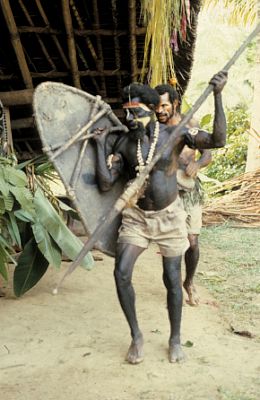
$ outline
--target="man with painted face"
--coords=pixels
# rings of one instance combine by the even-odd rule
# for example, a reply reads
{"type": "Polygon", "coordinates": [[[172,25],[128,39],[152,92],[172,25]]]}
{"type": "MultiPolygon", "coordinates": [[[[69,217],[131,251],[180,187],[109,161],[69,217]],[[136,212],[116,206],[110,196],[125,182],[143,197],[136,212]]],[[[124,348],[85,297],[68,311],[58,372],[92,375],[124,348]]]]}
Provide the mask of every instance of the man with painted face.
{"type": "MultiPolygon", "coordinates": [[[[170,324],[169,353],[169,362],[175,362],[182,361],[185,357],[181,347],[180,331],[182,308],[181,259],[189,245],[185,221],[186,215],[181,201],[178,195],[176,173],[179,155],[185,145],[194,148],[206,148],[221,147],[225,145],[226,125],[221,99],[221,92],[226,82],[226,75],[217,75],[210,80],[214,86],[215,100],[215,121],[212,135],[199,129],[197,136],[192,136],[186,128],[176,135],[174,142],[165,151],[150,173],[145,185],[144,192],[135,205],[124,209],[122,215],[122,225],[120,229],[116,253],[114,274],[118,296],[122,309],[129,325],[132,339],[126,358],[129,363],[134,364],[140,363],[143,359],[143,336],[138,323],[135,306],[135,294],[132,282],[132,276],[134,265],[139,255],[147,248],[149,243],[153,242],[158,244],[162,255],[163,273],[163,279],[167,292],[167,305],[170,324]]],[[[148,164],[161,146],[167,142],[170,135],[174,135],[174,128],[163,125],[156,121],[155,108],[159,103],[159,95],[155,90],[146,85],[132,84],[123,89],[123,106],[126,116],[126,123],[129,129],[129,133],[123,133],[112,149],[111,154],[107,157],[106,134],[97,135],[95,139],[97,146],[97,177],[101,191],[109,190],[120,175],[127,172],[129,180],[135,178],[144,165],[148,164]]]]}
{"type": "MultiPolygon", "coordinates": [[[[190,245],[185,254],[186,277],[183,283],[183,285],[188,295],[188,303],[193,306],[199,305],[199,299],[193,281],[194,276],[199,260],[199,241],[198,239],[202,225],[202,214],[203,192],[202,186],[197,174],[200,169],[208,165],[212,159],[210,150],[204,149],[198,149],[201,158],[196,159],[196,149],[192,149],[185,145],[179,157],[179,164],[177,174],[177,179],[179,190],[179,195],[183,202],[184,208],[187,214],[186,223],[187,224],[188,238],[190,245]]],[[[156,114],[159,122],[171,126],[175,126],[179,124],[181,120],[180,105],[179,97],[177,92],[172,86],[165,84],[157,86],[155,89],[160,96],[160,103],[156,110],[156,114]]],[[[190,132],[196,135],[197,130],[192,119],[189,123],[190,132]]]]}

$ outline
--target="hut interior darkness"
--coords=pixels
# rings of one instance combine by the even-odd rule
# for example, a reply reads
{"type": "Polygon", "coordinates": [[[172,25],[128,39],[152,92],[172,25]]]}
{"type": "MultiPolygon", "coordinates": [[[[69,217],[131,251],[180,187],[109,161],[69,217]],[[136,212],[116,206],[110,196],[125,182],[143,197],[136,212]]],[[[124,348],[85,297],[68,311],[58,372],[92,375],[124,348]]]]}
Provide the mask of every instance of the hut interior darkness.
{"type": "MultiPolygon", "coordinates": [[[[53,81],[65,83],[95,95],[99,94],[112,108],[119,118],[122,118],[121,103],[121,88],[133,81],[139,81],[143,60],[146,29],[143,25],[140,0],[61,0],[57,1],[41,0],[0,0],[0,35],[1,39],[0,54],[0,98],[5,108],[6,125],[16,153],[19,160],[31,158],[41,153],[41,143],[34,125],[32,111],[32,98],[35,87],[43,81],[53,81]]],[[[186,40],[179,40],[178,52],[173,50],[174,69],[181,93],[185,92],[190,76],[195,42],[197,19],[201,1],[189,0],[189,6],[191,18],[187,28],[186,40]]]]}

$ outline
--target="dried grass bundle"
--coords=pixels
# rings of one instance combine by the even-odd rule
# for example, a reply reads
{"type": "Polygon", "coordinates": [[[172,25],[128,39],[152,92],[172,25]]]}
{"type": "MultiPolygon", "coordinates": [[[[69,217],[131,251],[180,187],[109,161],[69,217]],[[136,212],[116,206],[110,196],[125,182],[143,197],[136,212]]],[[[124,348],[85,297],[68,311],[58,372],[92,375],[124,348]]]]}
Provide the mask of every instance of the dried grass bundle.
{"type": "Polygon", "coordinates": [[[203,225],[209,225],[218,224],[229,221],[235,222],[238,226],[256,227],[260,227],[260,169],[243,174],[238,177],[229,180],[220,185],[217,186],[214,192],[219,193],[229,190],[230,192],[221,197],[209,201],[203,208],[203,225]]]}

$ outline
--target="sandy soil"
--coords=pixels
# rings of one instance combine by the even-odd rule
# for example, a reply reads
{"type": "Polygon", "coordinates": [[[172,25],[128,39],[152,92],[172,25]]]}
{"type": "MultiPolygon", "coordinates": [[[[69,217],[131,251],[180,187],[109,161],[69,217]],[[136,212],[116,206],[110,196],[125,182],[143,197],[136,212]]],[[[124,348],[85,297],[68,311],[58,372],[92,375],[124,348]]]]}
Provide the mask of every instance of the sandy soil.
{"type": "Polygon", "coordinates": [[[57,296],[51,295],[51,288],[68,264],[64,263],[63,269],[60,273],[50,269],[38,285],[20,299],[15,299],[9,290],[5,298],[0,298],[1,319],[0,340],[0,390],[2,400],[68,400],[130,400],[134,399],[147,400],[193,400],[242,400],[257,399],[260,392],[259,378],[260,374],[259,343],[253,340],[235,335],[228,331],[228,326],[221,320],[219,308],[204,288],[198,287],[202,303],[196,308],[186,305],[183,310],[182,343],[193,342],[193,347],[184,347],[188,358],[184,364],[170,364],[167,359],[167,345],[169,329],[165,299],[165,292],[161,277],[161,259],[156,247],[151,246],[140,258],[137,263],[134,279],[137,296],[137,306],[140,324],[145,338],[145,361],[137,366],[129,365],[123,360],[130,342],[128,327],[118,304],[113,279],[113,259],[103,256],[103,261],[97,261],[93,270],[89,272],[79,268],[68,278],[57,296]]]}

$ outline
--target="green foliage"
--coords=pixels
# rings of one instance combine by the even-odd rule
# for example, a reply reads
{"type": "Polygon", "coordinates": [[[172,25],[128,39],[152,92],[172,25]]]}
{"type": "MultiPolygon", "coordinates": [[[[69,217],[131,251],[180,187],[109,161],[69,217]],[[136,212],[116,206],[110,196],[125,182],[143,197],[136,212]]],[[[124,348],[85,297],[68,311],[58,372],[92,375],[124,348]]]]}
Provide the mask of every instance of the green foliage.
{"type": "MultiPolygon", "coordinates": [[[[62,217],[62,212],[59,206],[60,202],[51,193],[47,196],[48,185],[45,178],[53,179],[53,169],[50,164],[42,161],[34,163],[30,161],[17,165],[11,159],[0,157],[0,273],[4,279],[8,279],[6,266],[8,262],[13,262],[15,266],[14,277],[14,291],[16,296],[20,296],[34,286],[44,274],[50,264],[58,268],[60,267],[62,250],[71,260],[75,259],[82,247],[82,243],[68,228],[62,217]],[[27,185],[30,180],[33,190],[27,185]],[[19,253],[18,261],[16,262],[17,253],[19,253]],[[26,168],[26,174],[21,168],[26,168]]],[[[93,259],[90,253],[85,256],[81,263],[84,268],[89,269],[93,266],[93,259]]]]}
{"type": "MultiPolygon", "coordinates": [[[[237,106],[226,111],[227,127],[227,145],[222,149],[217,149],[212,151],[212,163],[203,171],[208,177],[223,181],[238,175],[244,172],[246,163],[248,139],[248,132],[250,125],[248,112],[245,105],[237,105],[237,106]]],[[[204,124],[203,128],[212,131],[212,127],[204,124]]],[[[208,115],[202,118],[208,117],[208,115]]]]}
{"type": "Polygon", "coordinates": [[[15,269],[14,274],[14,292],[17,297],[19,297],[34,286],[37,283],[47,270],[49,263],[47,259],[43,255],[37,246],[35,241],[32,237],[25,246],[23,251],[18,259],[18,263],[15,269]]]}

